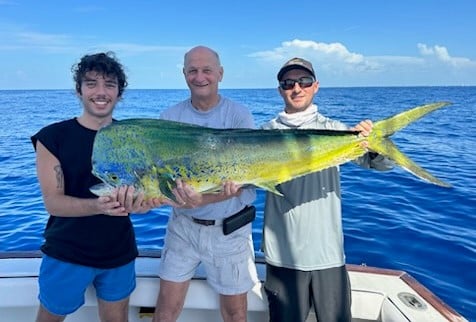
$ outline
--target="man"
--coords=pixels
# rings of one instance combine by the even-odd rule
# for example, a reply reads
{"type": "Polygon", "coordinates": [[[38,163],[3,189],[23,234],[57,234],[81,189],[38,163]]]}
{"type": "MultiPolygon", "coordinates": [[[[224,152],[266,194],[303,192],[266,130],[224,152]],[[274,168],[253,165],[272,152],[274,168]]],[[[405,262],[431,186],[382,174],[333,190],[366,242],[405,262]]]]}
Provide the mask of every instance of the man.
{"type": "MultiPolygon", "coordinates": [[[[223,231],[223,221],[252,203],[256,196],[254,188],[241,188],[231,182],[225,182],[221,193],[213,193],[201,194],[194,191],[185,181],[178,180],[175,192],[178,203],[183,206],[174,207],[168,223],[159,274],[161,280],[154,322],[176,321],[182,309],[189,284],[199,264],[203,264],[207,274],[207,281],[220,296],[221,313],[225,322],[246,322],[247,302],[247,292],[258,282],[254,258],[254,250],[251,235],[251,222],[244,222],[242,227],[226,235],[223,231]]],[[[254,122],[251,114],[245,107],[218,94],[218,85],[224,75],[218,54],[210,48],[198,46],[185,53],[183,73],[191,94],[190,98],[162,112],[161,118],[215,128],[254,128],[254,122]]]]}
{"type": "MultiPolygon", "coordinates": [[[[331,322],[336,321],[351,321],[351,296],[349,280],[345,265],[341,211],[341,197],[339,167],[334,167],[306,175],[278,185],[277,189],[283,196],[267,192],[264,214],[263,242],[266,264],[266,274],[265,289],[268,299],[271,322],[304,322],[309,314],[311,303],[314,305],[315,313],[319,321],[331,322]]],[[[277,74],[279,85],[278,90],[284,101],[284,110],[274,119],[263,125],[264,129],[286,129],[290,128],[348,130],[347,126],[338,121],[329,119],[318,112],[317,105],[313,104],[313,99],[319,88],[314,69],[310,62],[301,58],[293,58],[284,64],[277,74]]],[[[393,166],[383,157],[374,153],[368,153],[355,162],[363,166],[383,170],[389,169],[393,166]]],[[[361,122],[352,129],[367,137],[372,128],[371,120],[361,122]]]]}
{"type": "Polygon", "coordinates": [[[126,76],[121,65],[111,53],[99,53],[85,56],[73,68],[76,92],[83,106],[81,116],[49,125],[31,137],[36,153],[37,173],[46,209],[50,215],[44,233],[45,241],[41,248],[43,255],[39,276],[39,295],[40,305],[37,316],[36,322],[58,322],[84,305],[84,294],[90,283],[95,286],[98,300],[99,316],[102,322],[124,322],[128,320],[128,306],[129,296],[135,288],[135,274],[134,263],[138,252],[129,212],[146,212],[151,206],[142,203],[144,197],[142,193],[133,199],[134,187],[121,187],[111,195],[98,198],[89,191],[90,187],[101,181],[90,173],[92,168],[91,159],[94,138],[99,128],[112,122],[112,113],[127,84],[126,76]]]}

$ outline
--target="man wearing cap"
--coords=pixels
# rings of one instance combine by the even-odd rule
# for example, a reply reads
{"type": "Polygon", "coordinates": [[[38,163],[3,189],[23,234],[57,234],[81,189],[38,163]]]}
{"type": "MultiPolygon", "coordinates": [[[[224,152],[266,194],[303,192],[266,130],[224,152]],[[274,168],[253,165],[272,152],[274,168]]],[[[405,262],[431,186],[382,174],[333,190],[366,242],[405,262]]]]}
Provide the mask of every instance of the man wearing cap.
{"type": "MultiPolygon", "coordinates": [[[[308,316],[312,302],[318,320],[327,322],[340,321],[351,321],[351,297],[350,284],[345,264],[341,210],[341,197],[339,167],[337,166],[300,177],[276,186],[283,196],[267,192],[264,214],[263,242],[266,264],[266,274],[265,289],[269,304],[270,322],[304,322],[308,316]]],[[[330,119],[319,113],[317,105],[312,102],[320,86],[312,64],[303,58],[293,58],[285,63],[277,74],[279,85],[278,90],[284,101],[284,110],[273,119],[262,126],[265,129],[287,129],[291,128],[308,129],[349,130],[359,131],[361,135],[368,136],[372,128],[372,121],[366,120],[351,128],[339,121],[330,119]]],[[[385,170],[391,169],[393,165],[389,160],[373,152],[369,152],[354,162],[364,167],[385,170]]]]}

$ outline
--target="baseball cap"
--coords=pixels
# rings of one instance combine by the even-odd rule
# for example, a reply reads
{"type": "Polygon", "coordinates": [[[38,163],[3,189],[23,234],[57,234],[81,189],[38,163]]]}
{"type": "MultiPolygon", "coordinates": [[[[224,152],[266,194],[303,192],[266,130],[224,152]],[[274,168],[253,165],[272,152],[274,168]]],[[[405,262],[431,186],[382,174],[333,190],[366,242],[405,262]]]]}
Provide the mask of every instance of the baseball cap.
{"type": "Polygon", "coordinates": [[[279,71],[277,75],[278,82],[287,71],[294,69],[302,69],[307,71],[310,72],[313,77],[316,78],[314,70],[312,64],[308,61],[304,59],[296,57],[295,57],[286,62],[279,71]]]}

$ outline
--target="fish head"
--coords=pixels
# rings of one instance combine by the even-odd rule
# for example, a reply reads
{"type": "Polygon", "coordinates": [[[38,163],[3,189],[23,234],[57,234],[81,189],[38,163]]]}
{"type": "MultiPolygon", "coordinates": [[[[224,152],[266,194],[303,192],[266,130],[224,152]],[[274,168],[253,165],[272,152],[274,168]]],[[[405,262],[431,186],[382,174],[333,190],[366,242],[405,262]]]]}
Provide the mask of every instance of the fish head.
{"type": "Polygon", "coordinates": [[[93,162],[93,167],[92,171],[93,175],[100,179],[103,183],[92,187],[90,189],[93,193],[100,196],[107,195],[111,193],[113,189],[118,188],[125,185],[130,186],[134,186],[137,192],[143,190],[140,181],[140,175],[135,171],[130,172],[127,168],[127,165],[118,163],[108,162],[97,163],[93,162]]]}
{"type": "Polygon", "coordinates": [[[123,143],[131,140],[130,136],[134,137],[134,131],[130,132],[121,130],[121,126],[117,124],[115,125],[111,124],[100,129],[96,135],[93,147],[92,158],[92,174],[101,180],[105,185],[96,187],[89,189],[94,193],[110,193],[112,189],[118,188],[125,185],[134,187],[138,191],[144,191],[140,183],[140,179],[146,171],[146,162],[144,159],[145,149],[137,139],[132,147],[123,143]]]}
{"type": "Polygon", "coordinates": [[[98,164],[93,164],[93,174],[100,179],[102,183],[95,185],[90,188],[91,192],[98,196],[111,195],[114,189],[118,188],[125,185],[135,187],[134,197],[139,193],[144,193],[144,199],[147,200],[152,198],[167,199],[177,202],[172,190],[176,187],[175,176],[167,172],[158,171],[157,167],[153,166],[147,168],[141,167],[128,168],[127,164],[121,163],[117,164],[110,162],[105,162],[98,164]]]}

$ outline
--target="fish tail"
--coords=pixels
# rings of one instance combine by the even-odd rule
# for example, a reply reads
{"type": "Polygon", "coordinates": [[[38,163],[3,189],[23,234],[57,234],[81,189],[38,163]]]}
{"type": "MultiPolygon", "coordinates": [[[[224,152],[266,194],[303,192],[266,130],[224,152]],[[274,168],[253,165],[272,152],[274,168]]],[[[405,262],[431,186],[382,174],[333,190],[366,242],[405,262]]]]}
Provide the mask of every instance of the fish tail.
{"type": "Polygon", "coordinates": [[[428,182],[444,187],[452,187],[449,184],[440,180],[419,166],[403,153],[397,147],[388,137],[402,128],[426,115],[426,114],[438,109],[449,105],[449,102],[441,102],[419,106],[386,119],[376,122],[373,127],[371,134],[368,139],[368,148],[373,151],[387,157],[392,160],[397,164],[414,175],[428,182]]]}
{"type": "Polygon", "coordinates": [[[439,102],[435,103],[418,106],[416,107],[375,123],[372,129],[372,133],[374,133],[378,136],[382,137],[386,137],[390,136],[399,130],[405,127],[409,124],[421,118],[427,114],[431,112],[451,104],[450,102],[439,102]]]}

